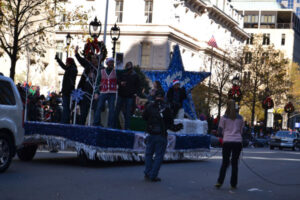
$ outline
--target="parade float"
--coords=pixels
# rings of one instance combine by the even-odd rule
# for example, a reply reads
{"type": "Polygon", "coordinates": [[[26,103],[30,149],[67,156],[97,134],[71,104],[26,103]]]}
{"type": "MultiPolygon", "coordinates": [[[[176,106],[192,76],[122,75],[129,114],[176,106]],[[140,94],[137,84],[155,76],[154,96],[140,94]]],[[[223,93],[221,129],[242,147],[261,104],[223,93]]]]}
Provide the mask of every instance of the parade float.
{"type": "MultiPolygon", "coordinates": [[[[90,160],[117,161],[125,160],[126,161],[143,161],[145,148],[145,131],[140,131],[114,129],[102,127],[52,123],[40,122],[25,122],[25,141],[23,147],[18,151],[18,155],[21,160],[27,161],[33,158],[38,147],[45,148],[49,150],[69,150],[76,151],[80,157],[86,158],[90,160]]],[[[173,56],[168,69],[164,71],[160,70],[144,71],[147,77],[152,81],[159,80],[162,84],[163,88],[166,92],[172,84],[173,80],[179,80],[186,90],[188,98],[185,100],[184,105],[185,115],[189,118],[181,119],[175,119],[175,124],[181,123],[185,126],[180,132],[174,133],[169,131],[168,138],[168,142],[167,151],[165,155],[165,160],[184,160],[188,159],[195,160],[200,160],[209,156],[210,148],[210,137],[207,133],[207,122],[199,120],[197,118],[191,94],[191,89],[211,74],[204,72],[191,72],[185,71],[183,65],[178,44],[174,49],[173,56]]]]}

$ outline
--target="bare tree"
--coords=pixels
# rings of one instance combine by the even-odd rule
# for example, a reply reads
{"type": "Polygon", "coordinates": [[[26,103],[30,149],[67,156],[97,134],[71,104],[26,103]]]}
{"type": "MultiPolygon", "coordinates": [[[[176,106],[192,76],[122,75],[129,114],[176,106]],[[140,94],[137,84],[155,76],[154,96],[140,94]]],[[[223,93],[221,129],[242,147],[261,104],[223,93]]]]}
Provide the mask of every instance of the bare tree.
{"type": "Polygon", "coordinates": [[[81,6],[74,8],[74,10],[67,10],[63,8],[64,2],[53,0],[8,0],[4,1],[1,1],[1,19],[2,17],[0,28],[0,48],[7,54],[11,61],[10,70],[10,77],[14,80],[17,61],[27,48],[32,53],[38,55],[38,57],[44,57],[47,49],[52,43],[49,34],[54,32],[56,27],[62,29],[74,24],[81,25],[86,25],[87,15],[85,12],[81,12],[81,6]],[[64,21],[59,19],[59,15],[63,15],[64,21]]]}

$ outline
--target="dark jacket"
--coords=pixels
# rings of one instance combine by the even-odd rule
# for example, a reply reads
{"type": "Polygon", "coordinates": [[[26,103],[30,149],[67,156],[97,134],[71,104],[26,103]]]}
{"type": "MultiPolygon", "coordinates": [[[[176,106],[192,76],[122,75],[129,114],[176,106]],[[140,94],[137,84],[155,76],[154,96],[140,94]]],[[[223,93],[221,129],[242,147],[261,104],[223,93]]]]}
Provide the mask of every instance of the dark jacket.
{"type": "Polygon", "coordinates": [[[174,88],[175,87],[172,87],[168,90],[167,95],[167,99],[168,103],[172,104],[176,104],[180,109],[183,105],[183,100],[187,98],[186,91],[184,87],[178,89],[179,95],[179,101],[176,101],[174,98],[174,92],[176,92],[174,88]]]}
{"type": "Polygon", "coordinates": [[[94,84],[95,78],[97,75],[97,68],[90,62],[84,58],[83,58],[77,53],[76,52],[75,56],[77,60],[84,69],[83,73],[78,84],[77,88],[83,90],[81,91],[87,92],[90,94],[92,94],[93,90],[93,88],[92,84],[94,84]],[[94,74],[94,78],[92,78],[92,81],[89,77],[90,72],[94,74]]]}
{"type": "Polygon", "coordinates": [[[75,88],[76,77],[78,72],[75,63],[71,65],[68,67],[58,58],[56,59],[58,63],[65,71],[63,78],[62,89],[62,91],[61,91],[63,95],[70,95],[71,93],[75,88]]]}
{"type": "Polygon", "coordinates": [[[138,74],[134,71],[133,71],[130,73],[126,70],[122,72],[118,78],[117,83],[118,81],[118,94],[120,97],[129,98],[133,98],[137,93],[140,87],[140,82],[138,74]],[[122,83],[120,82],[126,82],[126,84],[124,86],[120,84],[122,83]]]}
{"type": "Polygon", "coordinates": [[[173,131],[178,131],[182,128],[182,124],[174,125],[174,122],[170,108],[164,103],[160,106],[157,101],[153,103],[149,103],[146,108],[142,116],[144,120],[146,120],[147,125],[146,126],[146,132],[150,134],[157,135],[162,135],[167,136],[167,130],[169,129],[173,131]]]}

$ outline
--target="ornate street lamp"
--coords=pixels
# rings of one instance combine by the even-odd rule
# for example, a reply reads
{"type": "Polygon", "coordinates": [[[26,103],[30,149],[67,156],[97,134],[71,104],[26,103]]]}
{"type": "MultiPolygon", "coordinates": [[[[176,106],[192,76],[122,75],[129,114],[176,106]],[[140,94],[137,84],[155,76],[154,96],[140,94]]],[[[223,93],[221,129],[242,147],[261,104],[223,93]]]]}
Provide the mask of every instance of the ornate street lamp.
{"type": "Polygon", "coordinates": [[[115,22],[115,24],[112,28],[111,26],[110,34],[111,38],[113,41],[113,46],[112,51],[113,49],[113,53],[112,55],[114,59],[115,55],[115,49],[116,43],[120,36],[120,29],[116,24],[115,22]]]}
{"type": "Polygon", "coordinates": [[[240,89],[240,81],[238,76],[237,75],[232,79],[231,83],[232,81],[232,87],[228,92],[228,98],[231,99],[232,99],[237,102],[241,102],[240,101],[242,97],[242,93],[240,89]]]}
{"type": "Polygon", "coordinates": [[[99,37],[101,33],[102,27],[102,25],[99,19],[99,22],[96,16],[93,22],[92,20],[89,25],[89,32],[90,36],[94,38],[94,39],[99,37]]]}
{"type": "Polygon", "coordinates": [[[66,41],[67,49],[66,54],[67,52],[67,57],[68,59],[68,55],[69,47],[71,43],[72,38],[69,32],[66,36],[66,41]]]}
{"type": "Polygon", "coordinates": [[[232,80],[232,84],[235,86],[239,86],[240,82],[239,77],[236,75],[232,80]]]}

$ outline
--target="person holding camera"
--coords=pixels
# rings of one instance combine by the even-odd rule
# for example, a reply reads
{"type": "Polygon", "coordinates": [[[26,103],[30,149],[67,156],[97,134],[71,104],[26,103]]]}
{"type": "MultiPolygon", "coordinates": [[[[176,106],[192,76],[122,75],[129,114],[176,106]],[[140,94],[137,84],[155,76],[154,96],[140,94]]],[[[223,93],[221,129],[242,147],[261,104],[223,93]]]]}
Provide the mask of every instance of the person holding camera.
{"type": "Polygon", "coordinates": [[[65,72],[63,77],[62,88],[62,96],[63,104],[62,102],[63,107],[63,111],[62,116],[61,123],[69,124],[70,122],[70,105],[71,93],[75,88],[76,77],[78,72],[77,69],[77,67],[73,58],[67,58],[66,63],[65,65],[57,55],[56,54],[55,58],[58,63],[63,70],[64,68],[65,72]]]}
{"type": "Polygon", "coordinates": [[[165,102],[164,99],[164,91],[158,90],[155,95],[155,100],[153,103],[149,103],[146,108],[143,114],[143,118],[146,122],[146,128],[147,136],[145,140],[146,145],[145,156],[145,169],[144,173],[145,180],[153,182],[157,182],[162,180],[158,176],[159,170],[163,160],[167,145],[167,134],[168,136],[167,130],[169,129],[176,132],[182,129],[184,125],[180,124],[175,125],[171,110],[165,102]]]}

